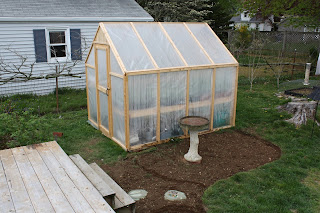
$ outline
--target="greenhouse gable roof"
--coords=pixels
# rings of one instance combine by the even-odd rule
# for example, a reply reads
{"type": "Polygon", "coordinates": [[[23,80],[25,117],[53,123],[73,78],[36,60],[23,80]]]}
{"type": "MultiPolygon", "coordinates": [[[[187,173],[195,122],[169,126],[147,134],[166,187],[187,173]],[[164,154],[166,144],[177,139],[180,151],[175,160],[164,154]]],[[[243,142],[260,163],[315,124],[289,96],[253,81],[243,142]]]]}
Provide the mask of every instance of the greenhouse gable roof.
{"type": "MultiPolygon", "coordinates": [[[[123,74],[128,73],[132,74],[144,72],[149,73],[157,70],[184,69],[187,67],[199,67],[199,69],[208,67],[217,67],[237,65],[239,64],[217,36],[206,23],[182,23],[174,22],[170,23],[150,22],[107,22],[105,23],[100,23],[94,42],[97,42],[97,38],[100,31],[105,39],[105,43],[109,45],[111,49],[110,54],[111,60],[117,60],[113,66],[119,67],[123,74]]],[[[86,64],[90,57],[89,53],[86,64]]]]}

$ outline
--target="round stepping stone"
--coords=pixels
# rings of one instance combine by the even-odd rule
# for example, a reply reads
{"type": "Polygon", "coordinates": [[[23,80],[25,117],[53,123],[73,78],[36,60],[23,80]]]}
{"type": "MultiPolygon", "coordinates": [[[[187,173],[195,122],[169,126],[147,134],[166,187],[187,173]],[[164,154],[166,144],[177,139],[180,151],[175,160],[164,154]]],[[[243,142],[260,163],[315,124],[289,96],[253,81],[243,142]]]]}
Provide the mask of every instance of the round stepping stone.
{"type": "Polygon", "coordinates": [[[165,199],[167,200],[174,201],[178,201],[186,199],[186,197],[185,193],[175,190],[170,190],[166,192],[164,196],[165,199]]]}
{"type": "Polygon", "coordinates": [[[148,192],[146,190],[140,189],[136,189],[138,190],[133,190],[128,193],[134,201],[139,201],[137,200],[143,199],[147,196],[148,192]]]}

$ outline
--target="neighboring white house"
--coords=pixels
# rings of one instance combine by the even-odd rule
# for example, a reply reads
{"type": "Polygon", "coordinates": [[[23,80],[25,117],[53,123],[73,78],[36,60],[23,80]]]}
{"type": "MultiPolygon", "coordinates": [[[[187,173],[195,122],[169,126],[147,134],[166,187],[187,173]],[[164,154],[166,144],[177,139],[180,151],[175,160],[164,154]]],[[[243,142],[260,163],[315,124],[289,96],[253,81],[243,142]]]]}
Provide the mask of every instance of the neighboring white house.
{"type": "Polygon", "coordinates": [[[230,27],[238,28],[243,25],[249,26],[247,27],[250,29],[255,29],[259,31],[271,31],[272,27],[271,21],[272,23],[273,19],[273,15],[272,14],[269,18],[265,19],[256,15],[256,16],[253,15],[246,11],[245,11],[240,14],[240,15],[232,17],[230,20],[231,21],[234,23],[230,24],[230,27]]]}
{"type": "MultiPolygon", "coordinates": [[[[33,72],[37,75],[43,75],[54,72],[58,60],[63,65],[67,60],[69,65],[75,61],[80,62],[73,68],[73,72],[79,73],[84,72],[85,68],[84,63],[87,53],[87,49],[93,40],[99,22],[138,21],[153,21],[153,18],[141,7],[133,0],[53,0],[49,1],[31,0],[0,0],[1,5],[0,10],[0,78],[4,78],[8,76],[5,72],[4,66],[12,66],[21,64],[21,58],[16,55],[24,56],[27,60],[26,65],[34,63],[33,72]]],[[[0,95],[7,95],[19,93],[29,93],[44,94],[53,92],[55,85],[55,79],[41,79],[18,83],[8,83],[0,86],[0,95]]],[[[85,88],[85,75],[81,74],[82,78],[62,77],[59,78],[59,87],[85,88]]],[[[21,71],[27,71],[31,69],[22,67],[21,71]]]]}

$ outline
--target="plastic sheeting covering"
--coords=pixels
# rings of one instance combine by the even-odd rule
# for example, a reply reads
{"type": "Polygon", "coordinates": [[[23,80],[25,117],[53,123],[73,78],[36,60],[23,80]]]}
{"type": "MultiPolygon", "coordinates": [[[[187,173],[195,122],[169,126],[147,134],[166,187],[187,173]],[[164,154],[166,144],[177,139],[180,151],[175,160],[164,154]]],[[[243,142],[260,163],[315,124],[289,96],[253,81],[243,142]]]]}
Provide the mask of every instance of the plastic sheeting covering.
{"type": "Polygon", "coordinates": [[[109,129],[109,124],[108,117],[109,119],[108,112],[108,97],[105,93],[99,92],[100,104],[100,113],[101,125],[107,129],[109,129]]]}
{"type": "Polygon", "coordinates": [[[143,75],[129,76],[128,79],[129,101],[129,112],[130,140],[130,144],[133,145],[142,144],[156,140],[157,113],[157,74],[150,74],[148,75],[143,75]]]}
{"type": "Polygon", "coordinates": [[[87,67],[88,89],[89,107],[89,113],[90,117],[93,121],[97,123],[97,106],[96,89],[96,84],[95,69],[94,69],[87,67]]]}
{"type": "Polygon", "coordinates": [[[128,71],[132,70],[136,70],[153,69],[154,67],[151,60],[148,55],[139,39],[129,23],[123,23],[119,24],[115,23],[105,23],[105,27],[111,38],[125,66],[128,71]]]}
{"type": "Polygon", "coordinates": [[[111,50],[110,52],[110,62],[111,72],[116,73],[122,75],[123,75],[123,73],[117,61],[113,52],[111,50]]]}
{"type": "Polygon", "coordinates": [[[179,23],[174,24],[172,23],[162,23],[163,26],[182,55],[186,61],[188,65],[205,65],[212,64],[209,60],[208,58],[200,47],[196,42],[187,29],[183,24],[179,23]]]}
{"type": "Polygon", "coordinates": [[[183,135],[183,132],[179,125],[180,118],[184,117],[186,113],[186,95],[187,75],[187,71],[182,71],[180,72],[175,72],[161,73],[160,76],[160,135],[160,139],[162,140],[177,136],[183,135]]]}
{"type": "Polygon", "coordinates": [[[196,116],[201,116],[211,120],[211,116],[212,96],[212,87],[213,69],[206,69],[202,70],[194,70],[190,71],[189,90],[189,115],[196,116]]]}
{"type": "Polygon", "coordinates": [[[215,64],[224,63],[237,63],[224,46],[221,42],[219,38],[215,36],[211,29],[206,25],[202,24],[197,24],[187,23],[188,28],[190,29],[200,43],[202,47],[203,47],[215,64]]]}
{"type": "Polygon", "coordinates": [[[102,87],[107,88],[107,67],[106,54],[106,50],[98,49],[97,49],[98,67],[98,79],[99,85],[104,86],[102,87]]]}
{"type": "Polygon", "coordinates": [[[117,77],[111,76],[112,100],[112,104],[113,124],[113,133],[114,137],[122,143],[125,144],[125,129],[124,108],[124,96],[123,81],[122,79],[117,77]]]}
{"type": "Polygon", "coordinates": [[[217,68],[216,71],[215,93],[214,100],[214,113],[213,128],[223,127],[232,124],[234,109],[235,88],[236,72],[237,67],[226,67],[224,68],[217,68]]]}
{"type": "Polygon", "coordinates": [[[184,64],[182,60],[160,27],[159,24],[139,23],[134,23],[134,25],[140,36],[159,67],[161,68],[170,67],[175,67],[184,66],[184,64]]]}

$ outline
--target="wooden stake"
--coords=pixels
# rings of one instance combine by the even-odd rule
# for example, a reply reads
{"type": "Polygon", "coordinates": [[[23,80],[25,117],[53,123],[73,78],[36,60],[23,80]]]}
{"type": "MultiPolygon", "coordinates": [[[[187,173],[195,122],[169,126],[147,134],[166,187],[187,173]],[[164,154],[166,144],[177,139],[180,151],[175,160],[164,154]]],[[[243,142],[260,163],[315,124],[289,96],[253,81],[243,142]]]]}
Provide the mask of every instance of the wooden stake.
{"type": "Polygon", "coordinates": [[[129,102],[128,85],[128,76],[125,75],[124,78],[123,82],[124,84],[124,106],[125,124],[125,145],[127,149],[130,149],[130,134],[129,117],[129,102]]]}
{"type": "Polygon", "coordinates": [[[107,51],[106,58],[107,56],[106,64],[107,62],[107,85],[108,105],[109,129],[109,137],[113,137],[113,125],[112,102],[112,96],[111,79],[111,74],[110,76],[111,68],[110,51],[110,46],[108,46],[107,51]]]}
{"type": "Polygon", "coordinates": [[[56,79],[56,110],[58,114],[59,112],[59,103],[58,88],[58,66],[56,65],[55,69],[56,67],[56,76],[57,74],[56,79]]]}
{"type": "Polygon", "coordinates": [[[96,70],[95,68],[96,86],[96,97],[97,103],[96,101],[97,109],[97,119],[98,127],[96,128],[100,129],[101,122],[100,113],[100,97],[98,87],[99,87],[98,82],[99,82],[98,65],[98,60],[97,49],[95,46],[95,66],[96,70]]]}
{"type": "Polygon", "coordinates": [[[236,112],[237,98],[238,82],[239,66],[236,67],[236,72],[235,87],[234,102],[233,111],[234,109],[233,113],[233,117],[232,124],[230,125],[235,126],[236,112]]]}
{"type": "Polygon", "coordinates": [[[87,66],[85,66],[86,81],[86,89],[87,103],[88,118],[88,120],[92,119],[90,117],[90,108],[89,99],[88,84],[88,75],[87,71],[88,73],[87,66]]]}
{"type": "Polygon", "coordinates": [[[160,141],[160,137],[161,131],[160,129],[161,125],[161,113],[160,115],[161,111],[160,98],[161,93],[160,92],[160,73],[158,73],[157,76],[157,118],[156,135],[156,140],[159,141],[160,141]]]}

